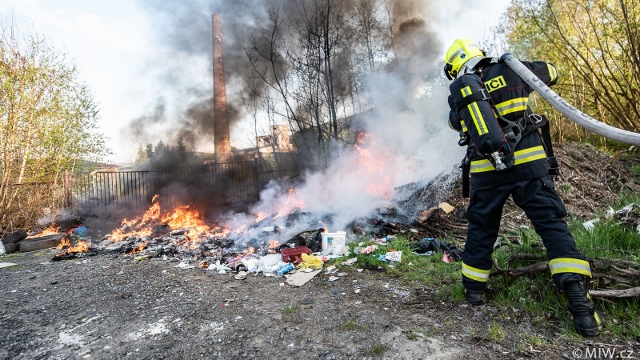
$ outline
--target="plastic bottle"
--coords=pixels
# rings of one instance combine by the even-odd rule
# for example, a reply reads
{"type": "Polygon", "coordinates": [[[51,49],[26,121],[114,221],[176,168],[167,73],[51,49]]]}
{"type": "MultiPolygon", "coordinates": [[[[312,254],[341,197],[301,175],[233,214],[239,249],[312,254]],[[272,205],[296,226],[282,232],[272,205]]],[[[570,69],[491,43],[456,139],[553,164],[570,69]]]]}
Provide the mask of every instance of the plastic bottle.
{"type": "Polygon", "coordinates": [[[289,272],[294,268],[293,264],[289,263],[287,263],[278,268],[278,269],[276,272],[278,276],[281,276],[289,272]]]}

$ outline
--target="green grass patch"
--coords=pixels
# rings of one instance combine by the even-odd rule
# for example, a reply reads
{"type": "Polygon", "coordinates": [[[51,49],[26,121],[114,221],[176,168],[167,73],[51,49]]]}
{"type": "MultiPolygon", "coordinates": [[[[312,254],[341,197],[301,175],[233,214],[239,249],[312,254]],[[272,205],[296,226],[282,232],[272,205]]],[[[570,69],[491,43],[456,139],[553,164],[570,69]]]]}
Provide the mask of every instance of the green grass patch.
{"type": "Polygon", "coordinates": [[[298,306],[296,305],[288,305],[281,310],[282,314],[290,314],[294,313],[298,310],[298,306]]]}
{"type": "Polygon", "coordinates": [[[501,324],[493,323],[489,326],[489,332],[488,337],[490,340],[499,341],[503,340],[505,338],[506,334],[501,324]]]}
{"type": "Polygon", "coordinates": [[[409,340],[416,341],[420,338],[424,338],[424,334],[417,328],[413,329],[406,329],[402,330],[402,332],[409,340]]]}
{"type": "Polygon", "coordinates": [[[364,330],[368,329],[368,325],[358,323],[356,320],[352,319],[348,319],[339,326],[339,329],[343,331],[356,330],[364,330]]]}
{"type": "MultiPolygon", "coordinates": [[[[390,241],[385,245],[376,244],[379,248],[368,254],[360,254],[358,249],[370,245],[367,238],[350,244],[352,253],[355,247],[357,260],[356,267],[374,269],[381,267],[391,276],[398,278],[404,282],[411,283],[416,283],[425,285],[437,283],[440,284],[444,283],[449,284],[459,283],[461,279],[460,267],[460,263],[444,263],[442,260],[442,253],[437,253],[430,256],[422,256],[414,253],[411,247],[411,243],[404,238],[399,237],[390,241]],[[402,261],[399,263],[391,263],[379,260],[380,256],[385,254],[390,250],[397,251],[402,251],[402,261]]],[[[339,264],[345,260],[340,260],[339,264]]]]}
{"type": "Polygon", "coordinates": [[[379,355],[377,356],[384,354],[388,349],[388,347],[386,345],[378,343],[371,345],[371,350],[370,350],[373,355],[379,355]]]}
{"type": "Polygon", "coordinates": [[[4,261],[16,258],[22,256],[22,253],[16,252],[12,252],[14,253],[7,254],[0,256],[0,260],[3,261],[4,261]]]}

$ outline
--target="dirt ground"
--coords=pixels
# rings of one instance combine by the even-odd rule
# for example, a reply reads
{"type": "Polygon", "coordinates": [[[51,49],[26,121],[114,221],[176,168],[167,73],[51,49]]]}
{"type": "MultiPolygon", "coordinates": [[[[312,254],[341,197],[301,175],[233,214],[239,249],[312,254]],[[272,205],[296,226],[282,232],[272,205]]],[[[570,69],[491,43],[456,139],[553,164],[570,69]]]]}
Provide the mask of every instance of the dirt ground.
{"type": "MultiPolygon", "coordinates": [[[[457,303],[440,302],[434,297],[435,288],[404,286],[375,268],[356,271],[357,266],[349,267],[337,281],[329,281],[329,275],[322,272],[302,287],[291,287],[280,278],[250,275],[245,280],[236,280],[233,273],[222,274],[197,268],[185,269],[178,267],[179,261],[157,258],[135,260],[133,255],[104,254],[65,261],[51,261],[55,250],[5,255],[0,261],[19,265],[0,269],[0,359],[182,359],[205,358],[246,359],[254,358],[331,359],[447,359],[582,358],[588,349],[605,346],[631,358],[640,358],[640,340],[590,339],[558,337],[557,329],[566,325],[554,317],[535,322],[514,308],[499,308],[491,304],[475,307],[457,303]],[[500,324],[506,333],[503,340],[490,340],[489,325],[493,323],[500,324]],[[526,339],[538,336],[543,345],[525,347],[526,339]]],[[[639,164],[622,156],[613,159],[587,145],[567,144],[556,149],[565,176],[556,183],[570,213],[585,219],[617,197],[620,188],[636,188],[638,179],[628,173],[629,164],[639,164]]],[[[527,222],[514,210],[507,209],[504,228],[527,222]]],[[[464,199],[452,198],[450,202],[459,207],[464,206],[464,199]]]]}
{"type": "MultiPolygon", "coordinates": [[[[440,302],[430,297],[436,289],[404,287],[374,270],[350,271],[335,282],[328,281],[329,276],[322,273],[301,287],[290,287],[280,278],[251,275],[244,280],[236,280],[233,273],[223,275],[197,268],[183,269],[175,267],[179,262],[156,259],[137,261],[131,256],[103,255],[72,261],[51,262],[51,250],[10,258],[18,266],[2,269],[2,305],[0,313],[0,359],[146,359],[241,358],[346,359],[377,358],[400,359],[463,359],[572,358],[572,351],[587,346],[581,339],[557,339],[554,329],[564,325],[556,319],[548,319],[543,325],[533,326],[530,320],[509,309],[485,305],[478,307],[440,302]],[[488,323],[500,323],[506,334],[502,341],[489,340],[488,323]],[[536,336],[553,345],[517,350],[528,336],[536,336]],[[420,298],[420,306],[407,305],[409,298],[420,298]]],[[[640,344],[613,343],[621,349],[631,349],[640,355],[640,344]]]]}

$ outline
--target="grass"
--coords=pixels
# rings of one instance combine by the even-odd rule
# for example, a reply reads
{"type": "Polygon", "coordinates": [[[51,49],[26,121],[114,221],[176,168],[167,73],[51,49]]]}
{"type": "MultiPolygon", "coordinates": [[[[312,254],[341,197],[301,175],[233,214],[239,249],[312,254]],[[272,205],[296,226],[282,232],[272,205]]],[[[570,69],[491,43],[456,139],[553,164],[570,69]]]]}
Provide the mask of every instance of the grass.
{"type": "Polygon", "coordinates": [[[378,343],[371,345],[371,353],[375,355],[381,355],[385,353],[388,349],[388,348],[386,345],[378,343]]]}
{"type": "Polygon", "coordinates": [[[0,260],[3,261],[4,261],[19,257],[23,254],[22,253],[16,252],[8,254],[7,254],[0,256],[0,260]]]}
{"type": "Polygon", "coordinates": [[[282,314],[290,314],[295,313],[298,309],[297,305],[288,305],[281,310],[282,314]]]}
{"type": "Polygon", "coordinates": [[[339,326],[339,329],[343,331],[355,330],[357,329],[361,330],[365,330],[369,327],[365,324],[360,324],[356,322],[356,321],[352,319],[348,319],[339,326]]]}
{"type": "Polygon", "coordinates": [[[505,338],[506,334],[501,324],[493,323],[489,326],[489,332],[488,337],[490,340],[499,341],[503,340],[505,338]]]}
{"type": "Polygon", "coordinates": [[[407,339],[414,341],[417,341],[419,337],[424,337],[424,336],[419,329],[406,329],[401,332],[407,337],[407,339]]]}

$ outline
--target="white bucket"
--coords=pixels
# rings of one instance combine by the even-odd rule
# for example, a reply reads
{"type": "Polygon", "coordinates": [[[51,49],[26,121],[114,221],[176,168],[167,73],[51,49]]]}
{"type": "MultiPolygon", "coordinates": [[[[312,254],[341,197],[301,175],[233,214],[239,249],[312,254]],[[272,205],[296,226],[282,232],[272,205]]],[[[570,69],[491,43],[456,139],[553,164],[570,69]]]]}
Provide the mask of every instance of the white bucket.
{"type": "Polygon", "coordinates": [[[346,231],[338,231],[334,233],[329,233],[325,232],[321,233],[322,241],[322,255],[342,255],[346,250],[346,231]]]}

